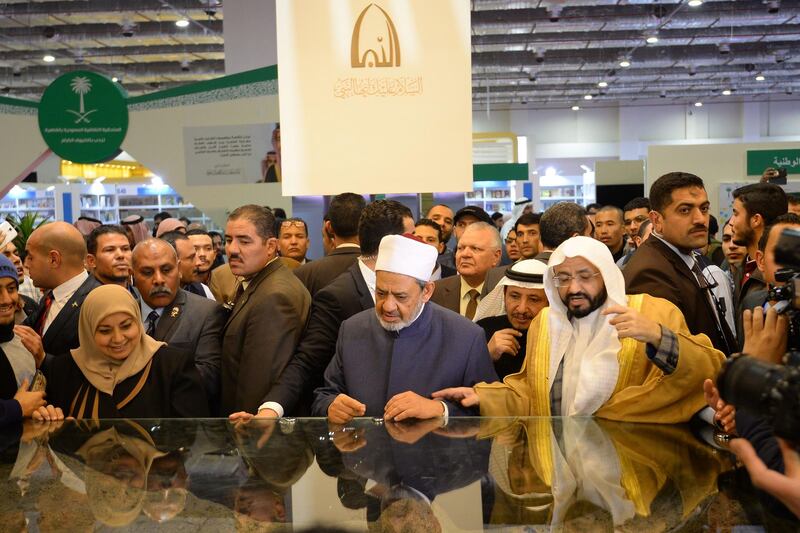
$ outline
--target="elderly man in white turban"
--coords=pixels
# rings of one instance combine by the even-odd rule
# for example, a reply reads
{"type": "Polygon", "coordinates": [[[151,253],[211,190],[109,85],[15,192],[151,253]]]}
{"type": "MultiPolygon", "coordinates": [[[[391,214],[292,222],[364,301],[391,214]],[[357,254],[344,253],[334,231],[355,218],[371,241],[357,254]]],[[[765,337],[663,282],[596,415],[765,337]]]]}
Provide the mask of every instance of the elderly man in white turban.
{"type": "Polygon", "coordinates": [[[517,262],[509,266],[495,288],[480,301],[474,318],[475,322],[484,329],[490,354],[493,360],[495,369],[500,378],[519,372],[525,359],[528,330],[532,321],[548,303],[544,288],[544,276],[548,266],[540,260],[526,259],[517,262]]]}
{"type": "Polygon", "coordinates": [[[433,397],[460,401],[465,406],[480,406],[481,416],[547,416],[594,415],[604,418],[637,422],[676,423],[687,421],[705,405],[702,390],[703,379],[716,376],[725,356],[713,347],[707,336],[690,334],[679,308],[668,301],[647,295],[626,295],[622,276],[606,246],[588,237],[572,237],[556,248],[549,261],[544,286],[551,306],[541,311],[530,327],[525,364],[519,373],[509,376],[501,383],[438,391],[433,397]]]}
{"type": "Polygon", "coordinates": [[[344,423],[357,416],[381,417],[398,421],[413,418],[420,419],[477,414],[477,409],[464,407],[459,403],[446,400],[433,400],[430,394],[442,388],[468,386],[481,382],[492,382],[497,380],[482,329],[469,320],[429,301],[434,288],[429,279],[437,260],[437,250],[409,235],[388,235],[381,240],[376,265],[375,308],[363,311],[343,322],[340,328],[335,354],[324,375],[324,386],[316,390],[312,416],[324,416],[334,423],[344,423]]]}

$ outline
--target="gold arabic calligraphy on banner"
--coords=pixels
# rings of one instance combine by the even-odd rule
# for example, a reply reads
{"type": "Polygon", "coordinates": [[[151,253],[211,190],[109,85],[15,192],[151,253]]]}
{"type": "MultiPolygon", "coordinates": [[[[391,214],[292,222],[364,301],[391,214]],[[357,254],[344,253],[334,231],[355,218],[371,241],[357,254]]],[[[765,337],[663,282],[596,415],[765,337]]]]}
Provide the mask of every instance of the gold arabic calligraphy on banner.
{"type": "Polygon", "coordinates": [[[367,97],[417,96],[423,94],[423,83],[422,76],[416,77],[404,77],[342,78],[337,79],[335,83],[333,93],[335,97],[344,99],[356,96],[367,97]]]}

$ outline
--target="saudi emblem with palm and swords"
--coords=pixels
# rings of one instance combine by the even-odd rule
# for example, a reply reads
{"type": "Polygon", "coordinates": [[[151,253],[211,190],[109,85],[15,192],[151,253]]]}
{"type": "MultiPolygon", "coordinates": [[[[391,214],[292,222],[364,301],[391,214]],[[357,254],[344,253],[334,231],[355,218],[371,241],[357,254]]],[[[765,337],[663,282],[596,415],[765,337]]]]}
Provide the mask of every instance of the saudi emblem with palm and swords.
{"type": "Polygon", "coordinates": [[[85,110],[84,96],[90,92],[92,87],[91,82],[88,77],[82,76],[75,76],[72,80],[70,84],[72,91],[79,95],[79,110],[67,109],[67,112],[76,116],[75,124],[79,124],[83,122],[90,123],[89,116],[98,110],[96,109],[85,110]]]}

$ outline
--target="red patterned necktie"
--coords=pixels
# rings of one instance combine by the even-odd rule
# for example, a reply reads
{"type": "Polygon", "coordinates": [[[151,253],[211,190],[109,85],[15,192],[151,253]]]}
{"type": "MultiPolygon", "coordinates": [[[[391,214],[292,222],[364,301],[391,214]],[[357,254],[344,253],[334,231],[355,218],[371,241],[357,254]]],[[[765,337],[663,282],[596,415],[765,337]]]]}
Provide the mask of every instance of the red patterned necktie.
{"type": "Polygon", "coordinates": [[[44,307],[40,317],[38,325],[37,330],[40,336],[43,336],[43,332],[47,319],[48,314],[53,301],[52,291],[46,294],[44,302],[44,307]]]}

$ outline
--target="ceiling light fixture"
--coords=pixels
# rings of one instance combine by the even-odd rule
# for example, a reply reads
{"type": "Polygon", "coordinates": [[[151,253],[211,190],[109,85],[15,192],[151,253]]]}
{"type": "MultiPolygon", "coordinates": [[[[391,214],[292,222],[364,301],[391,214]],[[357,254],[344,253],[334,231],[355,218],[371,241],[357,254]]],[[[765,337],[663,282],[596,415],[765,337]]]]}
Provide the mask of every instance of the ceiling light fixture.
{"type": "Polygon", "coordinates": [[[113,83],[114,82],[115,83],[119,81],[119,78],[115,76],[114,75],[111,79],[113,83]]]}
{"type": "Polygon", "coordinates": [[[631,63],[629,59],[625,58],[624,58],[620,60],[619,65],[620,67],[627,68],[631,66],[631,63]]]}
{"type": "Polygon", "coordinates": [[[587,94],[582,97],[586,100],[592,100],[593,96],[591,94],[587,94]]]}
{"type": "Polygon", "coordinates": [[[765,76],[760,74],[755,77],[756,81],[765,81],[765,76]]]}
{"type": "Polygon", "coordinates": [[[703,103],[698,101],[699,102],[695,102],[694,105],[696,107],[702,107],[703,105],[703,103]]]}
{"type": "Polygon", "coordinates": [[[571,108],[572,111],[576,111],[580,110],[580,106],[577,105],[573,105],[571,108]]]}
{"type": "Polygon", "coordinates": [[[50,54],[47,54],[43,56],[42,60],[45,62],[50,63],[55,61],[55,57],[54,56],[50,54]]]}
{"type": "Polygon", "coordinates": [[[722,91],[722,93],[723,95],[728,96],[732,94],[731,90],[727,89],[726,89],[722,91]]]}
{"type": "Polygon", "coordinates": [[[658,42],[659,40],[657,35],[653,34],[649,35],[647,35],[645,39],[648,44],[654,44],[658,42]]]}
{"type": "Polygon", "coordinates": [[[185,18],[181,18],[175,22],[176,27],[184,28],[188,27],[190,24],[189,20],[185,18]]]}
{"type": "Polygon", "coordinates": [[[702,0],[689,0],[688,5],[691,7],[697,7],[703,4],[702,0]]]}
{"type": "Polygon", "coordinates": [[[603,88],[607,87],[608,85],[608,83],[604,81],[602,81],[598,83],[598,87],[603,88]]]}

